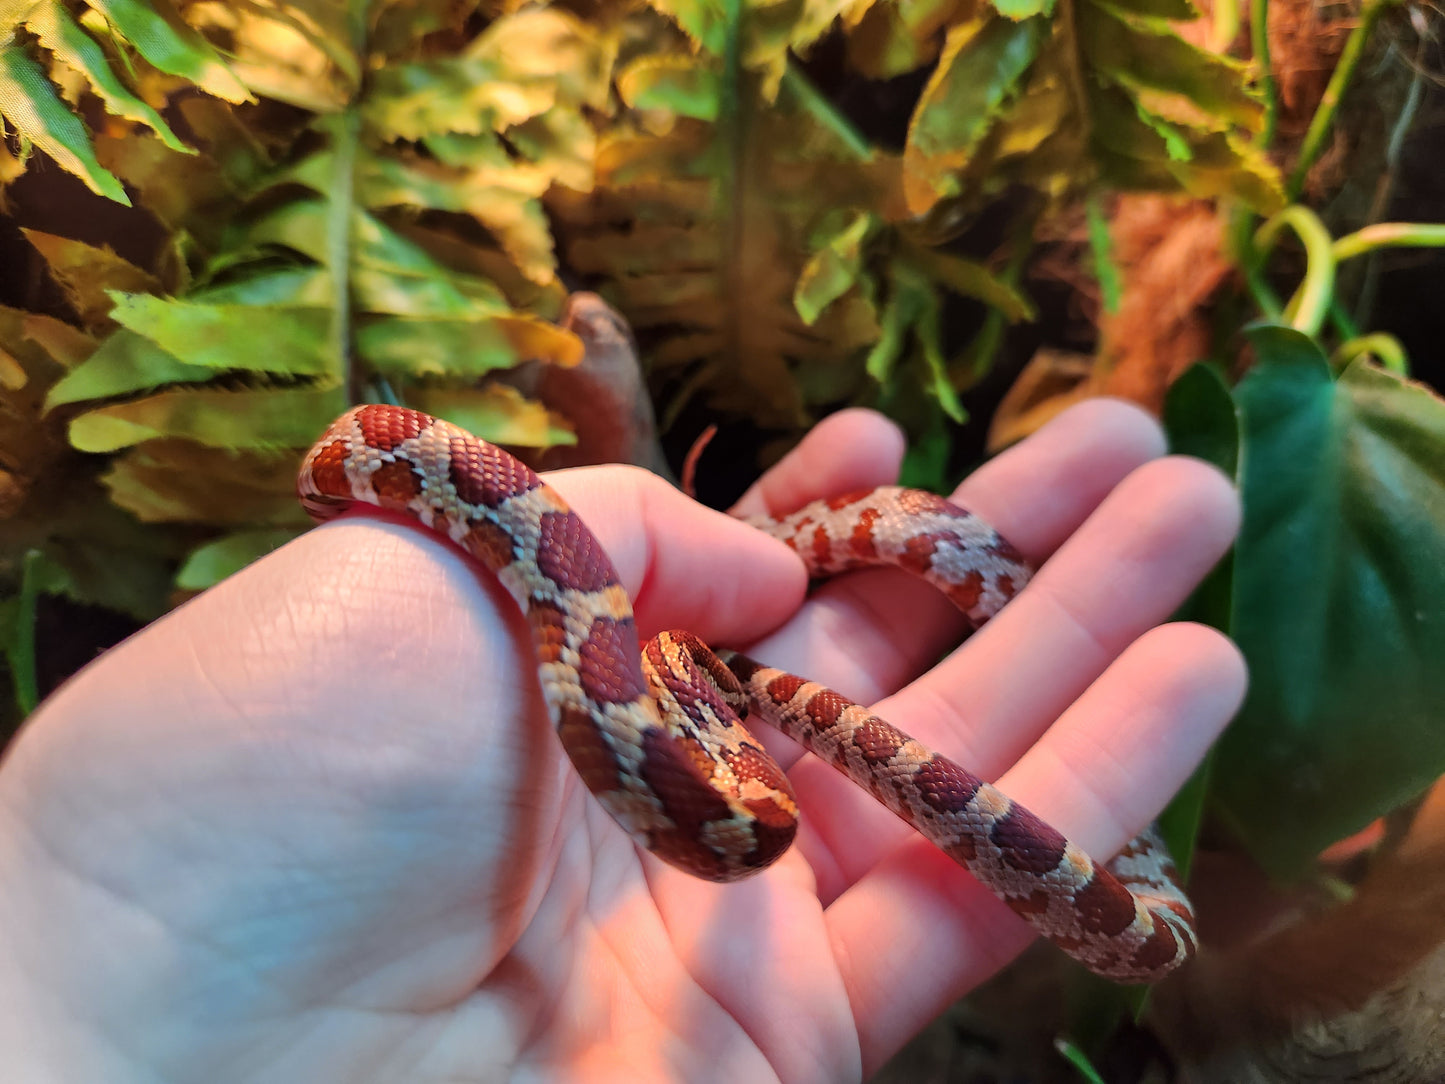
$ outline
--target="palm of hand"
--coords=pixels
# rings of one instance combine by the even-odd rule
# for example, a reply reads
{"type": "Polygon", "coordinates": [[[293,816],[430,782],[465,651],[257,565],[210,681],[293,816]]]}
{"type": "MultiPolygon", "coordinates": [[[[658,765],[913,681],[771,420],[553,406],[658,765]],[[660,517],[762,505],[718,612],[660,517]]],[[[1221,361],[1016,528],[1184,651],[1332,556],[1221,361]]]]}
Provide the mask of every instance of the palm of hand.
{"type": "MultiPolygon", "coordinates": [[[[871,1070],[932,1014],[1016,953],[1030,937],[1013,915],[844,780],[770,735],[806,810],[799,845],[768,872],[733,887],[699,883],[638,852],[582,789],[550,733],[512,602],[441,544],[400,525],[360,517],[307,536],[118,649],[43,708],[0,771],[0,875],[27,888],[0,901],[0,949],[57,996],[0,1026],[6,1049],[35,1050],[34,1034],[70,1029],[91,1067],[111,1062],[180,1079],[690,1079],[848,1080],[871,1070]]],[[[986,774],[1003,774],[1004,788],[1100,855],[1121,844],[1155,813],[1232,710],[1243,681],[1236,657],[1217,635],[1191,626],[1157,627],[1229,541],[1233,500],[1222,480],[1195,464],[1165,459],[1125,480],[1084,529],[1074,531],[1129,472],[1157,453],[1157,433],[1135,412],[1105,403],[1078,411],[969,480],[963,498],[1037,560],[1068,542],[1034,588],[961,651],[906,688],[959,627],[956,615],[921,586],[874,573],[831,582],[753,653],[869,701],[902,687],[879,711],[986,774]]],[[[690,628],[716,644],[746,643],[792,614],[805,587],[792,557],[744,527],[724,524],[625,471],[562,474],[553,480],[604,541],[636,599],[640,629],[690,628]]],[[[852,414],[830,421],[744,501],[778,507],[888,479],[896,465],[896,438],[879,422],[852,414]]]]}

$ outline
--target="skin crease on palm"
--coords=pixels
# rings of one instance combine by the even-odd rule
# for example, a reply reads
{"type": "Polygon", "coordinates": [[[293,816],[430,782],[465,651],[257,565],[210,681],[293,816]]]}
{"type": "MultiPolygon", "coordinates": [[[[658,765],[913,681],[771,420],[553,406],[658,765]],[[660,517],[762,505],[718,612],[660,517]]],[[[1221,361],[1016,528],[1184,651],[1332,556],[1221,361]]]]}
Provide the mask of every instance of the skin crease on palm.
{"type": "MultiPolygon", "coordinates": [[[[833,1081],[862,1080],[940,1010],[1017,955],[1033,934],[1018,918],[857,788],[774,733],[764,740],[790,771],[805,817],[797,846],[767,872],[732,886],[699,882],[638,851],[580,785],[547,723],[524,626],[504,591],[442,540],[378,514],[355,514],[303,536],[105,654],[45,703],[0,762],[0,1042],[10,1079],[29,1081],[833,1081]]],[[[989,779],[1099,857],[1113,852],[1157,814],[1235,710],[1246,683],[1238,652],[1212,629],[1164,622],[1230,544],[1239,514],[1229,482],[1200,462],[1166,456],[1156,423],[1120,402],[1081,404],[970,476],[957,495],[1045,568],[1026,591],[984,630],[925,674],[962,622],[930,589],[895,572],[856,573],[807,592],[801,567],[784,547],[629,468],[585,468],[549,476],[610,552],[635,600],[642,634],[680,627],[834,686],[989,779]]],[[[743,498],[739,511],[786,510],[813,498],[893,480],[902,437],[880,416],[853,410],[829,418],[743,498]]]]}

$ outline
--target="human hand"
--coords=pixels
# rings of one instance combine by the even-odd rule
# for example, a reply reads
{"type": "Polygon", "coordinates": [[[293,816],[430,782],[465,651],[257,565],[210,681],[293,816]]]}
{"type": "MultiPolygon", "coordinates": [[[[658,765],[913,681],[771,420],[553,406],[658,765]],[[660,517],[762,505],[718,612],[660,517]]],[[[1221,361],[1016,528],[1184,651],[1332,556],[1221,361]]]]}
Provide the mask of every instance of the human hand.
{"type": "MultiPolygon", "coordinates": [[[[0,766],[0,1045],[22,1080],[859,1079],[929,1019],[1023,948],[1032,933],[1005,907],[835,772],[764,734],[791,774],[805,816],[798,846],[764,874],[730,887],[699,882],[639,852],[582,788],[551,732],[536,684],[529,638],[509,596],[440,540],[377,515],[354,516],[312,532],[114,649],[42,706],[0,766]]],[[[696,506],[638,472],[604,467],[549,477],[605,544],[635,600],[643,634],[677,626],[873,701],[885,717],[986,777],[1102,858],[1155,815],[1235,708],[1244,686],[1239,656],[1217,632],[1163,622],[1230,542],[1238,511],[1226,481],[1197,462],[1164,458],[1154,423],[1120,403],[1083,405],[971,476],[958,496],[1045,568],[1022,596],[946,661],[913,682],[962,626],[945,601],[897,573],[863,573],[829,582],[798,610],[805,586],[796,560],[772,540],[696,506]]],[[[897,434],[877,416],[851,411],[828,420],[743,499],[741,512],[789,508],[814,497],[890,481],[902,450],[897,434]]]]}

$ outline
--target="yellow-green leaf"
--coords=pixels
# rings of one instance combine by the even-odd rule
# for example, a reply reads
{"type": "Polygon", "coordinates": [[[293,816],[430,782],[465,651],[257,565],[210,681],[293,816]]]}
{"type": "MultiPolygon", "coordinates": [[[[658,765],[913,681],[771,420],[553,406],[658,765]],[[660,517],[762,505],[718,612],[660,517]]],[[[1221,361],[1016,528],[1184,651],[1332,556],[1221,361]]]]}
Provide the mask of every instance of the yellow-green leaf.
{"type": "Polygon", "coordinates": [[[153,129],[166,145],[183,153],[193,153],[179,139],[156,111],[128,89],[113,70],[100,45],[77,24],[65,7],[58,3],[41,3],[32,8],[25,25],[57,59],[83,75],[111,114],[141,123],[153,129]]]}
{"type": "Polygon", "coordinates": [[[862,267],[864,241],[874,223],[873,216],[859,212],[839,230],[829,236],[803,267],[793,294],[794,306],[806,324],[813,324],[827,307],[853,287],[857,281],[862,267]]]}
{"type": "Polygon", "coordinates": [[[295,498],[295,478],[300,450],[293,448],[261,450],[206,447],[185,439],[149,439],[114,458],[102,480],[113,502],[144,522],[183,522],[242,527],[283,526],[298,529],[307,521],[295,498]]]}
{"type": "Polygon", "coordinates": [[[617,76],[618,93],[630,108],[645,110],[661,110],[681,116],[710,121],[716,120],[719,113],[720,78],[717,67],[705,59],[683,55],[648,55],[637,57],[617,76]]]}
{"type": "Polygon", "coordinates": [[[128,206],[130,202],[118,180],[99,164],[84,126],[61,99],[43,70],[16,40],[13,35],[0,45],[0,113],[14,128],[22,140],[27,140],[44,152],[62,168],[76,175],[94,192],[128,206]]]}
{"type": "Polygon", "coordinates": [[[479,389],[462,389],[435,387],[418,387],[408,394],[408,404],[460,426],[486,440],[502,444],[539,448],[575,443],[575,436],[562,420],[550,414],[543,404],[525,398],[516,389],[505,386],[492,386],[479,389]]]}
{"type": "Polygon", "coordinates": [[[981,16],[950,27],[939,63],[924,90],[910,124],[904,155],[904,191],[911,211],[923,214],[941,199],[959,192],[956,175],[967,167],[977,146],[1000,116],[1006,104],[1020,93],[1022,80],[1050,32],[1048,19],[1036,17],[1017,22],[994,16],[981,16]]]}
{"type": "Polygon", "coordinates": [[[331,347],[334,314],[323,308],[205,304],[141,294],[112,293],[116,303],[111,315],[115,321],[153,342],[188,365],[220,371],[241,370],[297,376],[339,375],[344,360],[333,355],[331,347]]]}
{"type": "Polygon", "coordinates": [[[128,42],[152,65],[161,71],[184,78],[207,93],[234,103],[252,101],[250,93],[229,70],[219,55],[197,32],[183,22],[167,0],[91,0],[91,5],[103,15],[121,38],[128,42]]]}
{"type": "Polygon", "coordinates": [[[142,336],[122,328],[108,336],[92,354],[51,388],[45,402],[46,412],[64,404],[110,398],[153,389],[170,384],[203,382],[215,376],[214,370],[185,363],[142,336]]]}
{"type": "Polygon", "coordinates": [[[240,390],[184,389],[162,392],[146,398],[107,406],[82,414],[71,422],[69,434],[72,445],[83,452],[109,452],[160,437],[181,437],[215,448],[304,448],[349,405],[344,390],[338,387],[309,390],[277,389],[240,390]]]}
{"type": "Polygon", "coordinates": [[[1263,103],[1246,89],[1244,64],[1231,58],[1196,47],[1184,41],[1162,20],[1126,16],[1098,0],[1078,4],[1076,24],[1081,48],[1086,51],[1091,67],[1101,78],[1183,97],[1196,110],[1245,127],[1257,127],[1263,116],[1263,103]]]}
{"type": "Polygon", "coordinates": [[[85,325],[93,327],[104,322],[114,304],[107,290],[161,293],[161,284],[148,272],[120,256],[107,246],[98,247],[34,229],[21,229],[24,236],[44,258],[52,275],[64,289],[68,300],[85,325]]]}
{"type": "Polygon", "coordinates": [[[519,316],[491,316],[468,320],[381,318],[365,320],[357,331],[357,350],[372,370],[389,377],[470,379],[535,358],[564,365],[575,365],[582,359],[583,343],[572,333],[537,317],[519,316]]]}

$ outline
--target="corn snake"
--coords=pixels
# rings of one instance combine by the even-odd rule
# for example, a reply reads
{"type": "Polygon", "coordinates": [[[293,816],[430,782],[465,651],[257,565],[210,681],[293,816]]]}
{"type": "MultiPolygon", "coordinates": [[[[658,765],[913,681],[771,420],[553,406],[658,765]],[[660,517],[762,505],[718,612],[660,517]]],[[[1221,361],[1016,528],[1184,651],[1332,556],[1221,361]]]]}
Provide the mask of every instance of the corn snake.
{"type": "MultiPolygon", "coordinates": [[[[740,717],[758,714],[862,786],[965,868],[1046,937],[1093,972],[1123,982],[1153,982],[1191,957],[1196,946],[1193,915],[1157,833],[1149,829],[1104,867],[997,789],[831,690],[727,651],[720,657],[689,632],[662,633],[639,650],[630,602],[598,540],[552,489],[511,455],[437,418],[401,407],[367,404],[336,420],[307,454],[298,477],[298,497],[318,522],[360,503],[402,512],[456,543],[497,577],[524,612],[534,640],[539,679],[558,737],[586,787],[639,845],[692,875],[715,881],[735,880],[766,868],[788,848],[800,813],[785,773],[744,729],[740,717]]],[[[977,628],[1022,589],[1032,571],[1011,545],[982,520],[934,494],[882,486],[866,493],[819,501],[778,519],[749,521],[791,546],[815,577],[879,565],[901,566],[940,589],[977,628]]]]}

